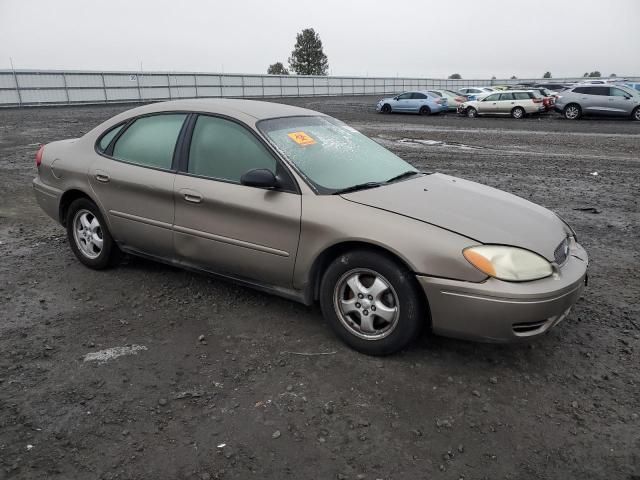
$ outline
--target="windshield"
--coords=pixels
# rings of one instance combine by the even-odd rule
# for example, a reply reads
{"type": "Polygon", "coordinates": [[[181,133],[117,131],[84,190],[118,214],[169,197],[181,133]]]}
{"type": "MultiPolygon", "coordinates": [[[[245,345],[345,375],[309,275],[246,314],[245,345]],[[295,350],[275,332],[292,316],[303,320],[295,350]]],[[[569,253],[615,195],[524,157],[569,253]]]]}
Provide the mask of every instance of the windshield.
{"type": "Polygon", "coordinates": [[[320,193],[331,193],[368,182],[381,183],[409,171],[418,173],[415,168],[377,143],[345,124],[331,117],[318,116],[314,117],[287,117],[260,121],[256,126],[268,139],[297,169],[316,189],[320,193]]]}

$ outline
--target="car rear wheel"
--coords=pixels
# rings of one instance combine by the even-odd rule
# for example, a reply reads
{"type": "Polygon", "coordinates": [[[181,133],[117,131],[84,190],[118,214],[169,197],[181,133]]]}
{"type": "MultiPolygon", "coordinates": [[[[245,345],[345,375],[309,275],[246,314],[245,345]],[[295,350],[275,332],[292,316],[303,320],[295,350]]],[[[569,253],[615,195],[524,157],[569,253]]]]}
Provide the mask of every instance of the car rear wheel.
{"type": "Polygon", "coordinates": [[[322,279],[320,290],[320,302],[323,314],[333,330],[344,342],[359,352],[371,355],[385,355],[393,353],[404,348],[416,338],[425,322],[423,298],[412,272],[386,256],[369,250],[357,250],[342,254],[329,265],[322,279]]]}
{"type": "Polygon", "coordinates": [[[419,114],[422,115],[430,115],[431,113],[431,109],[427,106],[422,106],[419,110],[419,114]]]}
{"type": "Polygon", "coordinates": [[[637,107],[633,110],[632,115],[632,119],[637,120],[635,121],[640,121],[640,107],[637,107]]]}
{"type": "Polygon", "coordinates": [[[72,202],[67,212],[66,223],[68,239],[72,250],[80,262],[93,269],[103,269],[115,264],[121,259],[121,252],[115,243],[99,210],[93,202],[85,198],[79,198],[72,202]]]}
{"type": "Polygon", "coordinates": [[[580,118],[581,114],[581,110],[578,104],[570,104],[565,107],[565,108],[563,112],[564,117],[569,120],[576,120],[580,118]]]}
{"type": "Polygon", "coordinates": [[[466,113],[467,117],[471,118],[475,118],[477,115],[477,111],[476,109],[472,107],[468,107],[466,111],[466,113]]]}
{"type": "Polygon", "coordinates": [[[511,114],[512,118],[517,119],[519,119],[524,118],[525,114],[525,110],[521,107],[516,107],[512,109],[511,114]]]}
{"type": "Polygon", "coordinates": [[[388,104],[384,104],[381,109],[381,112],[387,114],[387,113],[391,113],[392,110],[390,105],[388,104]]]}

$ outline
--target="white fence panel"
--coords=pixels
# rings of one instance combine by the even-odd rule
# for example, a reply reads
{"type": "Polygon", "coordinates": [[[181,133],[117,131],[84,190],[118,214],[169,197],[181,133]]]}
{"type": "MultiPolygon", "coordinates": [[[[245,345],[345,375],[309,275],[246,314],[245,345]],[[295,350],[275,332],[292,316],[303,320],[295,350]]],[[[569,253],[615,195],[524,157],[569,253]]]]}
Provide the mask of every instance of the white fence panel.
{"type": "MultiPolygon", "coordinates": [[[[389,95],[408,90],[443,88],[454,90],[468,86],[512,84],[528,81],[545,82],[539,79],[439,79],[419,78],[296,76],[224,74],[206,73],[140,72],[111,72],[4,70],[0,72],[0,106],[89,103],[137,102],[204,97],[244,97],[255,98],[281,96],[345,95],[382,94],[389,95]]],[[[584,80],[580,78],[558,78],[545,80],[549,82],[563,82],[584,80]]],[[[627,81],[638,82],[640,77],[626,77],[627,81]]]]}

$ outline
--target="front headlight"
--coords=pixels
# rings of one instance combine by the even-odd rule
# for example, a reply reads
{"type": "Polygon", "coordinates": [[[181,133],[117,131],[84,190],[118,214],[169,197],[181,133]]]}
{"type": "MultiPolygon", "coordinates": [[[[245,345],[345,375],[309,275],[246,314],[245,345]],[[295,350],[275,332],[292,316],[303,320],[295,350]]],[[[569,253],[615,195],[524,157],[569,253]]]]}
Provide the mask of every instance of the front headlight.
{"type": "Polygon", "coordinates": [[[466,248],[463,252],[464,257],[474,266],[487,275],[494,277],[501,280],[519,282],[540,279],[550,276],[553,271],[550,263],[544,258],[530,251],[515,247],[495,245],[482,245],[466,248]]]}

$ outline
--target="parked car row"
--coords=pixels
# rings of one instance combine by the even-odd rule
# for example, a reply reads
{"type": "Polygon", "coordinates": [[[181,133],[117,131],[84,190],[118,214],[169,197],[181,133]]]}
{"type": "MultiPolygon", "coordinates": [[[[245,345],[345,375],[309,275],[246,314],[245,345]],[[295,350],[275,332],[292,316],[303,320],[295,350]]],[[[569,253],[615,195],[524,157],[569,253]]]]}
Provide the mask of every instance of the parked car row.
{"type": "Polygon", "coordinates": [[[585,115],[594,116],[625,116],[640,121],[640,83],[631,83],[623,81],[601,81],[597,83],[589,81],[573,84],[554,83],[525,85],[508,85],[465,87],[457,91],[445,89],[437,89],[425,91],[405,92],[397,96],[381,99],[376,106],[376,110],[383,113],[400,112],[412,112],[426,115],[451,110],[471,118],[481,115],[507,115],[519,119],[531,114],[538,114],[554,110],[569,120],[575,120],[585,115]]]}

